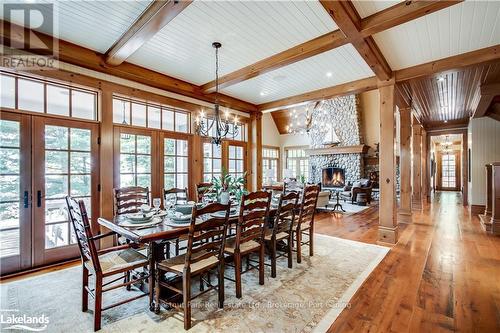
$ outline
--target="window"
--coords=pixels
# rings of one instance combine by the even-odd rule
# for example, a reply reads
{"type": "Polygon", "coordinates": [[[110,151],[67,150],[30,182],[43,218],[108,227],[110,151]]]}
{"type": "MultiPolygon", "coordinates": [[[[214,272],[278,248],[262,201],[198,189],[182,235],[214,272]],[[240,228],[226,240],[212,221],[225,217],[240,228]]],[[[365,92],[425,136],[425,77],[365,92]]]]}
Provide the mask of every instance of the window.
{"type": "Polygon", "coordinates": [[[263,180],[267,183],[277,182],[279,177],[278,174],[279,173],[280,149],[277,147],[264,147],[262,151],[262,162],[263,180]]]}
{"type": "Polygon", "coordinates": [[[113,97],[113,121],[115,124],[128,125],[143,127],[173,131],[186,133],[190,133],[190,113],[186,111],[172,108],[172,107],[147,102],[143,101],[133,100],[123,97],[113,97]]]}
{"type": "Polygon", "coordinates": [[[1,88],[0,105],[4,107],[26,111],[51,114],[61,116],[86,119],[91,120],[97,120],[97,92],[81,88],[71,87],[63,84],[53,83],[38,80],[34,78],[28,78],[11,74],[2,73],[0,75],[1,88]],[[16,95],[17,97],[17,106],[16,103],[16,95]]]}
{"type": "Polygon", "coordinates": [[[188,188],[188,141],[186,140],[165,138],[164,141],[164,189],[177,188],[188,188]]]}
{"type": "Polygon", "coordinates": [[[244,148],[240,146],[230,145],[229,144],[228,165],[229,165],[228,169],[228,173],[233,176],[238,177],[239,177],[243,176],[244,172],[244,148]]]}
{"type": "Polygon", "coordinates": [[[120,136],[120,168],[119,187],[134,186],[151,187],[151,137],[149,136],[121,133],[120,136]]]}
{"type": "Polygon", "coordinates": [[[441,174],[442,186],[444,188],[455,188],[456,186],[456,166],[455,155],[453,154],[444,154],[446,155],[442,155],[442,176],[441,174]]]}
{"type": "Polygon", "coordinates": [[[309,175],[309,161],[304,149],[300,148],[285,148],[286,160],[286,169],[290,170],[290,174],[283,176],[288,176],[292,178],[300,179],[301,176],[304,176],[307,182],[309,175]]]}
{"type": "Polygon", "coordinates": [[[221,174],[222,170],[222,155],[221,153],[222,147],[216,145],[206,141],[203,145],[203,153],[204,163],[203,178],[205,182],[212,182],[213,177],[217,177],[221,174]]]}

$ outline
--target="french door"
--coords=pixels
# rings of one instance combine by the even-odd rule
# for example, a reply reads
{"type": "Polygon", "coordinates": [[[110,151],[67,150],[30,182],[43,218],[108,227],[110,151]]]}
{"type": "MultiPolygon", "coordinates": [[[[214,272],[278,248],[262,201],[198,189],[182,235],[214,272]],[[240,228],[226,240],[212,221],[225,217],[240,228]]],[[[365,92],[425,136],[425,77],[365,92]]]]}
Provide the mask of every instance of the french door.
{"type": "MultiPolygon", "coordinates": [[[[2,130],[0,147],[2,156],[1,173],[1,202],[2,208],[0,213],[1,275],[72,258],[79,256],[74,233],[68,219],[64,196],[70,195],[85,202],[90,217],[97,218],[99,209],[98,196],[98,124],[89,122],[15,114],[2,111],[0,118],[2,130]]],[[[94,220],[92,226],[97,228],[94,220]]]]}

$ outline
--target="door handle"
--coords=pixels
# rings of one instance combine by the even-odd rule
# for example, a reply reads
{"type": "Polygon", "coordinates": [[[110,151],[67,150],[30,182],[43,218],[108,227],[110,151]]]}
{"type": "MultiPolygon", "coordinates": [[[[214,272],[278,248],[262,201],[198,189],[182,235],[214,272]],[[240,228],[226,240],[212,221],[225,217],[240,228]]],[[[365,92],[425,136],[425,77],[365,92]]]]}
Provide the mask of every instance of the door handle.
{"type": "Polygon", "coordinates": [[[38,190],[37,193],[37,207],[41,207],[42,196],[41,191],[42,190],[38,190]]]}
{"type": "Polygon", "coordinates": [[[29,193],[28,191],[24,191],[24,195],[23,200],[24,204],[24,208],[29,208],[29,193]]]}

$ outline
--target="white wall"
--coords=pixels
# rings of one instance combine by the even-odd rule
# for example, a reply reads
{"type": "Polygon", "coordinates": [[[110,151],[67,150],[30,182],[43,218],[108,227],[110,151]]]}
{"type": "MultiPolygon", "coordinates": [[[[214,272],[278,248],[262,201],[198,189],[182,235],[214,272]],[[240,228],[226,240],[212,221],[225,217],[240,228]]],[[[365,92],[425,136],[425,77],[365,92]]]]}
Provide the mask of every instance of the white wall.
{"type": "Polygon", "coordinates": [[[472,119],[469,126],[470,135],[471,141],[468,143],[471,144],[471,187],[469,203],[475,205],[485,205],[486,200],[485,187],[485,164],[496,162],[500,162],[500,122],[487,117],[476,119],[472,119]]]}
{"type": "Polygon", "coordinates": [[[270,113],[265,113],[262,117],[262,141],[263,145],[281,146],[281,141],[279,132],[273,119],[270,113]]]}

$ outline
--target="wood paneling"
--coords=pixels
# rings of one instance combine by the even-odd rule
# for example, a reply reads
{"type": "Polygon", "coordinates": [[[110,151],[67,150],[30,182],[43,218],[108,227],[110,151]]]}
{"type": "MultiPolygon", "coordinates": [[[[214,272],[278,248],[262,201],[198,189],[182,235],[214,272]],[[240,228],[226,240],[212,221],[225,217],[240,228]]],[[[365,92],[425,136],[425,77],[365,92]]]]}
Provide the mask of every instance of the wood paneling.
{"type": "Polygon", "coordinates": [[[149,40],[188,6],[191,4],[191,0],[176,1],[154,0],[149,6],[134,23],[114,44],[106,53],[106,63],[113,65],[119,65],[124,61],[145,43],[149,40]]]}
{"type": "MultiPolygon", "coordinates": [[[[105,63],[103,54],[82,47],[59,39],[58,46],[57,54],[60,61],[79,66],[121,78],[126,79],[148,85],[157,88],[177,93],[207,102],[214,102],[215,94],[204,94],[199,87],[190,83],[135,65],[125,62],[117,66],[110,66],[105,63]]],[[[23,44],[27,42],[23,37],[25,33],[31,32],[37,36],[41,41],[47,45],[52,45],[52,37],[32,30],[28,30],[20,26],[0,20],[0,24],[4,29],[1,31],[2,43],[7,46],[17,43],[23,44]]],[[[239,100],[235,98],[219,94],[219,101],[221,105],[243,111],[248,112],[252,112],[257,109],[255,105],[239,100]]],[[[53,55],[53,50],[51,49],[46,52],[53,55]]],[[[48,54],[45,52],[40,52],[40,54],[48,54]]]]}
{"type": "Polygon", "coordinates": [[[441,122],[442,125],[445,120],[449,123],[454,122],[462,122],[472,117],[480,102],[481,92],[480,86],[486,83],[498,80],[500,79],[500,62],[479,66],[475,66],[456,71],[449,71],[442,73],[436,73],[432,76],[423,78],[410,80],[400,83],[399,89],[406,98],[412,100],[412,107],[419,120],[427,127],[433,127],[441,122]]]}
{"type": "Polygon", "coordinates": [[[384,57],[371,37],[364,38],[360,32],[361,18],[350,1],[331,1],[321,0],[320,2],[338,26],[350,40],[353,45],[380,80],[388,80],[392,75],[392,71],[384,57]]]}

